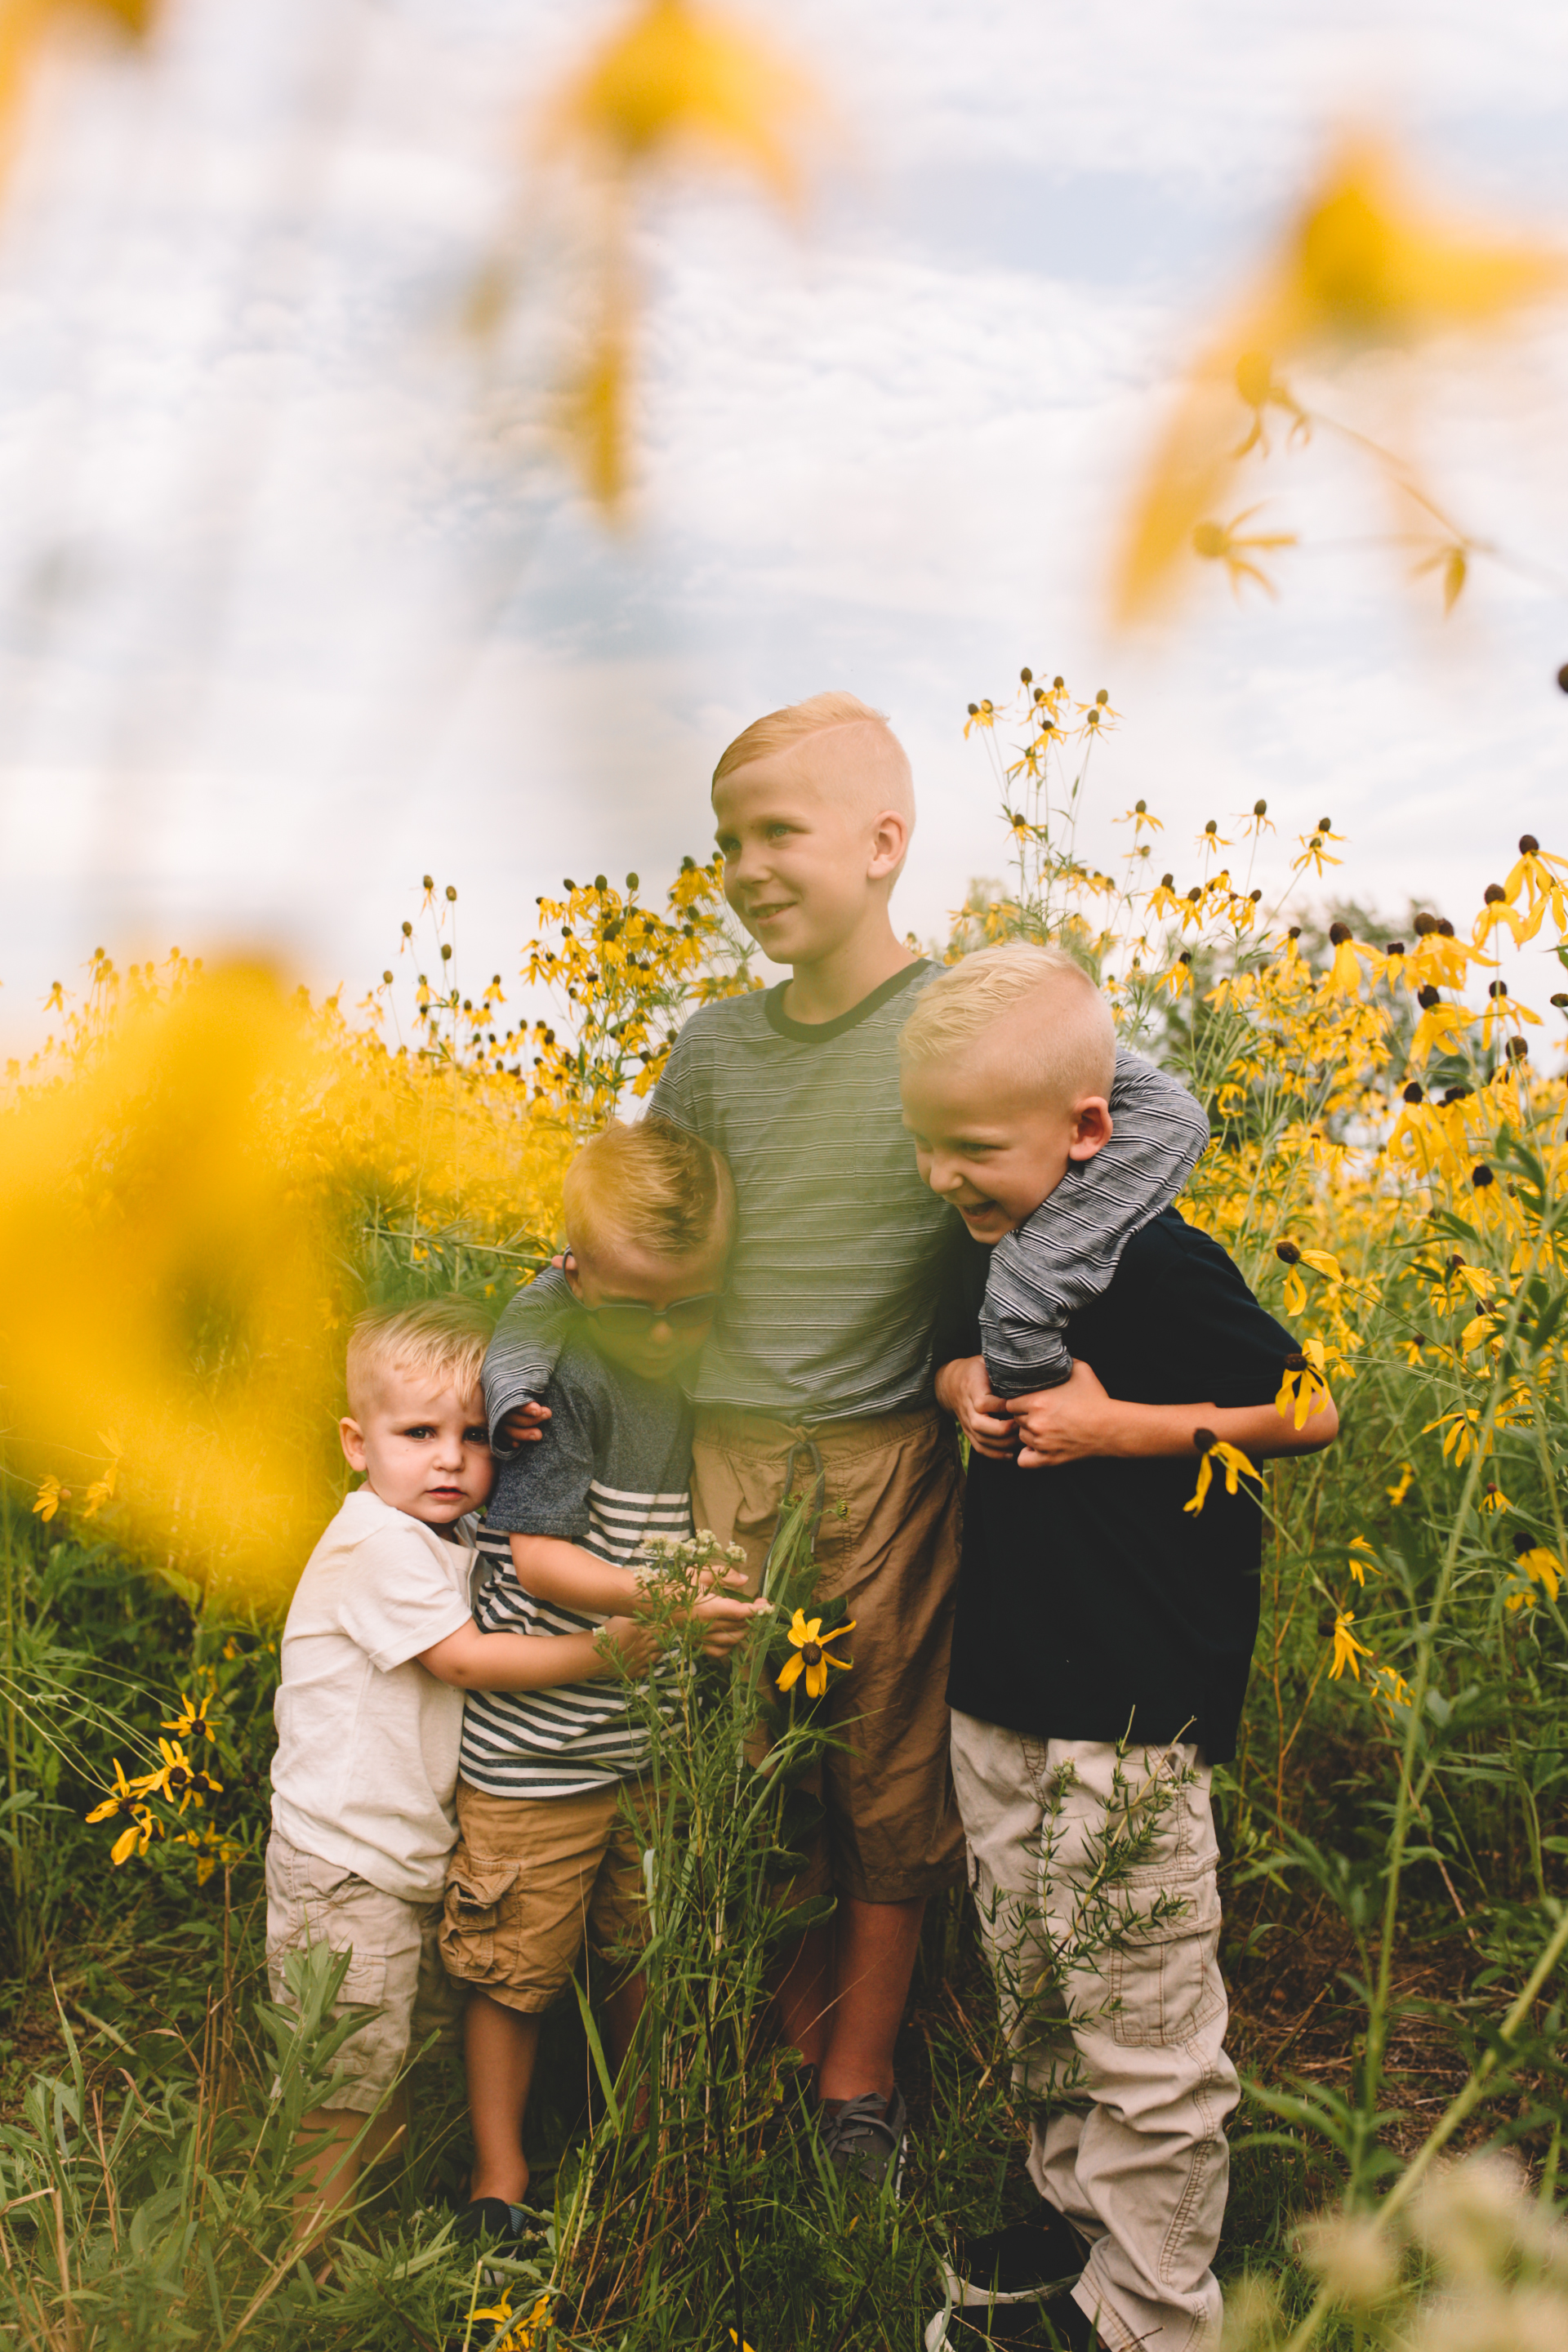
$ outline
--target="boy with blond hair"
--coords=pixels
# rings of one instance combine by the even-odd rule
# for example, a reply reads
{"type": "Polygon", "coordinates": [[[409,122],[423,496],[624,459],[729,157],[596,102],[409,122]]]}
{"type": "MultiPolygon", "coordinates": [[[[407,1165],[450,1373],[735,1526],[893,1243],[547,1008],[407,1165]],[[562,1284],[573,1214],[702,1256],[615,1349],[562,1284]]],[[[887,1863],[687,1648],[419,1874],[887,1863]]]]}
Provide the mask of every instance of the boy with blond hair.
{"type": "MultiPolygon", "coordinates": [[[[459,2234],[504,2240],[517,2231],[529,2174],[522,2133],[543,2013],[567,1985],[586,1940],[607,1976],[607,2034],[616,2064],[625,2060],[642,1999],[641,1978],[623,1956],[647,1934],[638,1811],[648,1737],[601,1654],[603,1622],[634,1623],[647,1597],[642,1579],[650,1538],[689,1537],[692,1410],[675,1378],[702,1345],[720,1305],[733,1225],[733,1188],[722,1160],[696,1136],[663,1122],[610,1126],[577,1153],[563,1186],[569,1254],[504,1313],[484,1366],[485,1391],[500,1466],[480,1544],[495,1571],[477,1601],[478,1622],[496,1639],[507,1633],[539,1663],[528,1687],[474,1689],[465,1713],[456,1803],[460,1836],[448,1865],[441,1952],[448,1970],[469,1988],[465,2031],[476,2160],[459,2234]],[[550,1443],[533,1449],[514,1444],[511,1333],[527,1298],[563,1311],[563,1344],[542,1399],[550,1415],[550,1443]]],[[[742,1640],[763,1605],[711,1591],[695,1605],[708,1655],[722,1655],[742,1640]]],[[[642,1629],[617,1647],[635,1666],[649,1663],[651,1637],[642,1629]]]]}
{"type": "MultiPolygon", "coordinates": [[[[266,1857],[268,1971],[274,2000],[294,2007],[283,1964],[290,1952],[314,1943],[350,1956],[339,2005],[363,2004],[374,2011],[338,2053],[335,2104],[304,2117],[307,2229],[350,2198],[360,2172],[404,2127],[400,2077],[430,2035],[452,2040],[456,2005],[436,1950],[447,1860],[457,1833],[455,1798],[465,1686],[510,1689],[538,1678],[526,1643],[479,1630],[470,1610],[478,1514],[490,1490],[492,1468],[480,1377],[489,1320],[464,1300],[449,1299],[369,1310],[354,1323],[348,1347],[342,1449],[365,1483],[348,1496],[310,1556],[290,1603],[281,1643],[271,1831],[266,1857]]],[[[636,1630],[626,1621],[609,1629],[613,1640],[636,1630]]]]}
{"type": "Polygon", "coordinates": [[[1260,1308],[1223,1249],[1169,1209],[1127,1238],[1111,1279],[1067,1321],[1068,1381],[1010,1402],[997,1395],[978,1341],[997,1254],[1064,1194],[1081,1202],[1110,1141],[1116,1045],[1110,1006],[1087,973],[1059,950],[1023,946],[982,951],[935,980],[915,1004],[900,1035],[904,1112],[921,1176],[971,1234],[969,1351],[940,1368],[937,1391],[972,1434],[950,1683],[952,1763],[977,1904],[1023,2089],[1034,2110],[1028,2170],[1040,2201],[1028,2220],[983,2236],[960,2233],[926,2352],[1024,2340],[1046,2293],[1056,2339],[1072,2347],[1193,2347],[1217,2342],[1221,2296],[1211,2268],[1226,2200],[1228,2153],[1222,2127],[1238,2089],[1226,2053],[1211,1771],[1232,1758],[1258,1622],[1260,1516],[1255,1485],[1211,1486],[1200,1514],[1192,1507],[1197,1457],[1220,1440],[1255,1460],[1326,1446],[1338,1426],[1327,1398],[1300,1432],[1274,1406],[1293,1338],[1260,1308]]]}
{"type": "MultiPolygon", "coordinates": [[[[840,1737],[825,1766],[823,1797],[836,1914],[795,1953],[780,1995],[785,2032],[816,2073],[826,2146],[841,2170],[896,2178],[905,2129],[892,2060],[928,1896],[957,1877],[963,1848],[949,1772],[946,1676],[959,1538],[960,1465],[952,1428],[933,1396],[933,1336],[955,1215],[919,1181],[902,1125],[896,1038],[911,1004],[938,970],[895,934],[889,904],[913,835],[914,798],[909,761],[885,718],[848,693],[826,693],[759,719],[727,748],[714,771],[712,800],[729,904],[768,956],[793,971],[777,987],[703,1006],[681,1028],[652,1099],[651,1112],[723,1151],[734,1174],[739,1215],[728,1285],[695,1371],[694,1510],[700,1524],[743,1547],[753,1579],[760,1575],[791,1486],[821,1488],[818,1599],[843,1601],[857,1622],[853,1672],[837,1678],[827,1713],[840,1737]]],[[[1207,1138],[1201,1110],[1174,1081],[1126,1055],[1115,1074],[1115,1142],[1064,1215],[1047,1204],[1019,1246],[1019,1282],[1054,1286],[1058,1317],[1109,1277],[1121,1240],[1173,1197],[1207,1138]]],[[[1048,1339],[1048,1306],[1023,1308],[1000,1296],[991,1346],[999,1386],[1034,1391],[1068,1370],[1048,1339]]],[[[537,1396],[552,1356],[549,1303],[542,1300],[513,1360],[517,1396],[537,1396]]]]}

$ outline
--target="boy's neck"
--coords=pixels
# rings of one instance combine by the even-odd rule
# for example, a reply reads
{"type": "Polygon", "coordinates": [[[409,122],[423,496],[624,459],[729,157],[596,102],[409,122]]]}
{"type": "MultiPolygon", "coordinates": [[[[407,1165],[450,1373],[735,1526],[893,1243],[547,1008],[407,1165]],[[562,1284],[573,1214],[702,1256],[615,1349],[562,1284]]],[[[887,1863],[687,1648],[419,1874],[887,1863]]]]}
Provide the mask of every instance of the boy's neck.
{"type": "Polygon", "coordinates": [[[783,1010],[789,1019],[806,1025],[829,1024],[850,1012],[889,979],[918,959],[892,930],[890,921],[884,914],[880,926],[854,933],[837,948],[817,961],[795,964],[781,1001],[783,1010]]]}

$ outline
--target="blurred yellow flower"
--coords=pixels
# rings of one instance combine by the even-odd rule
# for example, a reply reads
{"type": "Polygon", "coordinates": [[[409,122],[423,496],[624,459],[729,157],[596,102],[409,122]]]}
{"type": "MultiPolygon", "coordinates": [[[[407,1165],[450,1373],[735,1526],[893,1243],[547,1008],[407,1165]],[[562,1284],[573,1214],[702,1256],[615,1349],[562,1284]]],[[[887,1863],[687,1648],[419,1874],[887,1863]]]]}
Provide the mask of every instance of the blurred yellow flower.
{"type": "MultiPolygon", "coordinates": [[[[1115,578],[1114,604],[1123,621],[1149,614],[1173,593],[1178,562],[1189,549],[1217,556],[1219,547],[1197,546],[1195,532],[1224,529],[1206,521],[1237,461],[1263,442],[1265,411],[1276,405],[1292,417],[1292,434],[1304,432],[1309,420],[1276,372],[1297,356],[1331,359],[1371,346],[1409,346],[1444,331],[1486,331],[1520,307],[1558,289],[1565,280],[1563,257],[1537,244],[1486,238],[1426,209],[1409,193],[1389,151],[1367,139],[1343,140],[1258,280],[1201,359],[1156,451],[1128,521],[1115,578]],[[1252,431],[1237,442],[1237,397],[1253,414],[1252,431]]],[[[1463,549],[1445,548],[1445,593],[1450,604],[1463,584],[1463,549]]]]}
{"type": "MultiPolygon", "coordinates": [[[[785,206],[795,207],[802,194],[804,133],[826,112],[814,84],[738,17],[684,0],[642,0],[544,101],[538,148],[545,165],[566,166],[580,199],[589,259],[583,275],[586,322],[582,358],[564,386],[558,416],[564,436],[595,499],[613,512],[626,488],[629,396],[637,340],[637,274],[633,257],[633,207],[638,194],[673,164],[741,168],[785,206]]],[[[517,273],[510,257],[501,255],[483,272],[469,307],[478,331],[492,334],[510,310],[517,273]]]]}

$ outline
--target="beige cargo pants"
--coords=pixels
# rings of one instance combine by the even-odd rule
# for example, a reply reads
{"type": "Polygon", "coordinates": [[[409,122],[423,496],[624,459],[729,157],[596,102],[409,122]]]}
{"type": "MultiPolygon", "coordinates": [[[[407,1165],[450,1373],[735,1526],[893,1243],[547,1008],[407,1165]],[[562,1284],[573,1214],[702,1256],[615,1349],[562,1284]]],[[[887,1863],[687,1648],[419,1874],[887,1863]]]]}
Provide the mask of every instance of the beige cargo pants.
{"type": "Polygon", "coordinates": [[[1211,2268],[1227,2195],[1228,2147],[1221,2126],[1237,2100],[1237,2077],[1222,2046],[1228,2010],[1217,1959],[1220,1916],[1209,1775],[1191,1745],[1119,1750],[1100,1742],[1032,1739],[954,1712],[951,1756],[970,1856],[970,1875],[1016,2060],[1016,2080],[1034,2108],[1028,2170],[1037,2187],[1089,2239],[1092,2250],[1074,2295],[1112,2352],[1189,2352],[1218,2345],[1222,2297],[1211,2268]]]}

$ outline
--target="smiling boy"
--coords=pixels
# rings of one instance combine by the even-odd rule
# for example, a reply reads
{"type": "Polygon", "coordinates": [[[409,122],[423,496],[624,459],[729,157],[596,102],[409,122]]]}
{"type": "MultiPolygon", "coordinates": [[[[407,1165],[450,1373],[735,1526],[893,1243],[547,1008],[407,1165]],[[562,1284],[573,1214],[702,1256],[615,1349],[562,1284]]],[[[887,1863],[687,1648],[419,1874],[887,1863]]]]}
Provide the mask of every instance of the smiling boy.
{"type": "MultiPolygon", "coordinates": [[[[692,1491],[697,1523],[744,1548],[753,1580],[761,1574],[786,1494],[821,1483],[818,1600],[842,1600],[857,1624],[853,1672],[838,1677],[826,1710],[838,1738],[823,1771],[826,1836],[837,1911],[794,1955],[779,1996],[784,2032],[816,2071],[826,2148],[838,2168],[878,2178],[897,2173],[905,2127],[892,2061],[928,1896],[958,1876],[963,1841],[949,1774],[946,1678],[959,1540],[960,1467],[953,1431],[932,1395],[933,1338],[956,1218],[921,1181],[901,1121],[896,1037],[914,999],[938,970],[895,934],[889,904],[913,835],[914,798],[909,760],[885,719],[851,695],[829,692],[759,719],[728,747],[714,771],[712,803],[729,904],[771,958],[793,967],[787,982],[701,1008],[679,1032],[650,1109],[723,1152],[737,1187],[737,1223],[727,1287],[691,1382],[697,1410],[692,1491]]],[[[1108,1279],[1107,1231],[1155,1213],[1175,1192],[1207,1133],[1200,1112],[1176,1083],[1131,1060],[1112,1097],[1117,1136],[1094,1180],[1106,1216],[1093,1224],[1068,1203],[1020,1242],[1026,1275],[1108,1279]]],[[[1037,1297],[1028,1296],[988,1339],[998,1377],[1033,1392],[1068,1370],[1037,1297]]],[[[547,1303],[540,1302],[532,1361],[518,1357],[519,1389],[537,1397],[552,1357],[547,1303]]]]}
{"type": "MultiPolygon", "coordinates": [[[[1069,1380],[1033,1397],[999,1398],[974,1343],[940,1370],[937,1387],[972,1437],[952,1673],[952,1757],[974,1891],[1023,2095],[1034,2112],[1027,2169],[1040,2199],[1030,2219],[983,2235],[960,2233],[948,2273],[948,2305],[927,2329],[927,2352],[1033,2340],[1041,2295],[1064,2346],[1191,2347],[1217,2341],[1221,2295],[1211,2269],[1227,2191],[1226,2117],[1237,2083],[1226,2053],[1211,1773],[1232,1758],[1258,1622],[1261,1517],[1254,1483],[1192,1505],[1197,1451],[1221,1438],[1253,1459],[1318,1450],[1334,1438],[1338,1418],[1326,1397],[1300,1431],[1274,1404],[1293,1338],[1259,1307],[1223,1249],[1169,1209],[1129,1238],[1110,1282],[1068,1320],[1069,1380]],[[1105,1863],[1109,1835],[1129,1842],[1133,1862],[1120,1882],[1105,1863]],[[1083,1926],[1108,1904],[1122,1915],[1110,1940],[1083,1926]]],[[[1116,1044],[1110,1005],[1087,974],[1059,950],[1017,945],[979,952],[933,982],[900,1036],[905,1113],[922,1177],[991,1253],[1089,1171],[1107,1147],[1116,1044]]],[[[975,1251],[968,1286],[975,1306],[989,1269],[975,1251]]]]}

